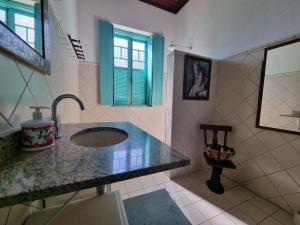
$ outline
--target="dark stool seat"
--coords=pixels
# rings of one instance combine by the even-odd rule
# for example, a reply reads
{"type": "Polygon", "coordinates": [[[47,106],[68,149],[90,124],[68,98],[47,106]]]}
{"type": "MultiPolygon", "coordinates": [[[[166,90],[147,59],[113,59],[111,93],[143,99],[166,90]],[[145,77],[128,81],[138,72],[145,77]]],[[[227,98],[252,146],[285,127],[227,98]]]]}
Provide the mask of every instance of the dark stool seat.
{"type": "MultiPolygon", "coordinates": [[[[224,187],[221,182],[221,178],[220,177],[222,173],[224,168],[229,169],[236,169],[236,167],[234,163],[230,160],[217,160],[211,157],[205,152],[204,153],[204,157],[208,165],[212,166],[212,170],[211,179],[207,181],[207,185],[212,192],[219,194],[223,194],[224,192],[224,187]]],[[[221,151],[221,145],[218,144],[218,132],[221,131],[225,131],[223,148],[233,149],[228,147],[227,144],[227,132],[231,132],[233,127],[229,126],[225,126],[211,125],[202,124],[199,128],[204,130],[204,137],[205,145],[206,147],[210,146],[210,147],[218,150],[221,151]],[[206,131],[210,129],[213,133],[213,137],[212,144],[208,144],[207,139],[207,135],[206,131]]]]}

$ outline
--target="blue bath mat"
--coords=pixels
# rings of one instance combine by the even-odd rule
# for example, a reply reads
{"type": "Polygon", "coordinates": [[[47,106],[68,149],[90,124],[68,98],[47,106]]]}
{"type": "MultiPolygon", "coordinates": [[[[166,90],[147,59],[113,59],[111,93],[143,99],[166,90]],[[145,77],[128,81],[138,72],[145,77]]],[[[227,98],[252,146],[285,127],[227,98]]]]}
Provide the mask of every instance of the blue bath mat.
{"type": "Polygon", "coordinates": [[[139,196],[125,200],[124,201],[125,210],[128,218],[129,225],[191,225],[191,224],[173,200],[165,189],[153,192],[139,196]]]}

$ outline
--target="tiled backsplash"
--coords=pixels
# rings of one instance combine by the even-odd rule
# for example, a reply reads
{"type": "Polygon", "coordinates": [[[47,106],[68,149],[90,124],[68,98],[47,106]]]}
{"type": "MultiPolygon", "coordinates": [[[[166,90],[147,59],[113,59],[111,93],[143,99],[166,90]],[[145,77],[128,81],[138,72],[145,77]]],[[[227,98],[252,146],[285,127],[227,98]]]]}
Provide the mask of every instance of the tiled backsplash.
{"type": "MultiPolygon", "coordinates": [[[[59,28],[58,24],[54,18],[51,9],[50,11],[50,25],[51,67],[51,76],[43,75],[13,58],[2,51],[0,51],[0,69],[1,73],[0,80],[0,101],[1,107],[0,111],[14,126],[18,126],[20,122],[31,119],[32,110],[28,107],[37,105],[50,107],[54,97],[64,93],[73,93],[78,95],[78,63],[74,58],[70,58],[69,54],[66,50],[64,37],[62,32],[59,28]]],[[[79,122],[79,110],[77,105],[72,105],[68,101],[59,109],[64,122],[79,122]]],[[[8,128],[7,124],[0,116],[0,133],[8,128]]],[[[45,115],[50,115],[50,110],[45,112],[45,115]]]]}
{"type": "MultiPolygon", "coordinates": [[[[159,106],[143,106],[121,107],[101,105],[99,104],[98,77],[98,66],[91,64],[80,64],[79,74],[80,86],[80,97],[85,104],[86,110],[81,112],[81,122],[107,122],[128,121],[143,129],[162,141],[165,141],[165,125],[166,97],[163,98],[163,105],[159,106]]],[[[164,97],[166,94],[166,79],[164,79],[164,97]]]]}
{"type": "Polygon", "coordinates": [[[225,173],[239,183],[287,210],[291,212],[300,209],[300,138],[299,136],[259,129],[255,127],[256,114],[263,56],[263,51],[257,51],[257,52],[241,54],[237,56],[226,59],[219,62],[219,71],[217,85],[217,91],[215,116],[215,123],[232,125],[234,130],[230,136],[230,143],[235,149],[237,153],[233,159],[237,165],[237,170],[225,170],[225,173]]]}

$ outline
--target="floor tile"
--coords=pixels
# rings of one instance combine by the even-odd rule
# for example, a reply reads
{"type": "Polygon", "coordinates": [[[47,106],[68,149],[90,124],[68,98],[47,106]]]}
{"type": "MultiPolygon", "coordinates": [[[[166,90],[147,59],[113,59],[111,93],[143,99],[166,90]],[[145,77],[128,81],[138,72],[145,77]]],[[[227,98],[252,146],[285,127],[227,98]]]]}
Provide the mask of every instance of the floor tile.
{"type": "Polygon", "coordinates": [[[217,194],[213,195],[207,198],[207,200],[216,206],[225,211],[230,209],[234,207],[234,204],[233,204],[229,201],[222,195],[215,195],[217,194]]]}
{"type": "Polygon", "coordinates": [[[172,195],[173,196],[173,200],[175,201],[178,206],[179,207],[181,208],[188,205],[192,203],[192,202],[188,196],[184,191],[184,190],[177,192],[172,195]]]}
{"type": "Polygon", "coordinates": [[[121,194],[126,194],[127,192],[126,185],[125,187],[125,182],[118,182],[111,184],[111,191],[119,190],[121,194]]]}
{"type": "Polygon", "coordinates": [[[257,224],[254,220],[245,213],[238,207],[236,207],[228,211],[228,214],[231,215],[231,221],[232,219],[234,223],[239,224],[244,223],[249,225],[253,225],[257,224]]]}
{"type": "Polygon", "coordinates": [[[134,179],[126,180],[125,182],[125,186],[128,192],[129,193],[137,191],[143,189],[143,187],[139,181],[139,179],[135,178],[134,179]]]}
{"type": "Polygon", "coordinates": [[[188,205],[190,206],[183,207],[182,210],[185,215],[189,220],[192,224],[192,225],[196,225],[201,224],[201,223],[206,221],[206,217],[193,205],[188,205]]]}
{"type": "Polygon", "coordinates": [[[234,188],[231,190],[242,198],[242,199],[247,200],[248,200],[255,197],[256,195],[248,190],[240,186],[234,188]]]}
{"type": "Polygon", "coordinates": [[[222,213],[224,214],[219,215],[215,217],[209,221],[212,225],[237,225],[227,216],[225,215],[227,214],[222,213]]]}
{"type": "Polygon", "coordinates": [[[208,201],[204,200],[203,200],[194,204],[203,215],[208,219],[210,219],[222,213],[224,211],[213,204],[208,201]]]}
{"type": "Polygon", "coordinates": [[[153,186],[151,187],[145,188],[145,193],[148,193],[156,191],[165,188],[160,185],[155,185],[157,186],[153,186]]]}
{"type": "Polygon", "coordinates": [[[245,201],[244,199],[237,194],[232,190],[228,190],[227,192],[226,190],[224,194],[223,194],[225,198],[229,201],[234,205],[238,205],[245,201]]]}
{"type": "Polygon", "coordinates": [[[261,210],[257,208],[249,202],[242,203],[239,207],[243,212],[258,223],[259,222],[260,222],[268,216],[266,213],[261,210]]]}
{"type": "Polygon", "coordinates": [[[283,225],[271,217],[268,217],[268,218],[261,222],[260,225],[283,225]]]}
{"type": "Polygon", "coordinates": [[[256,207],[256,208],[260,209],[265,212],[265,213],[269,215],[275,212],[278,208],[277,206],[265,200],[260,197],[255,197],[255,198],[250,200],[250,203],[256,207]]]}
{"type": "Polygon", "coordinates": [[[152,175],[147,175],[149,176],[144,176],[139,178],[140,183],[141,183],[144,188],[152,187],[158,185],[158,184],[152,175]]]}
{"type": "Polygon", "coordinates": [[[163,185],[169,193],[174,193],[180,191],[184,189],[183,187],[172,181],[170,181],[168,182],[163,184],[163,185]]]}
{"type": "Polygon", "coordinates": [[[292,215],[283,210],[280,209],[271,216],[273,219],[279,222],[284,225],[294,225],[292,219],[292,215]]]}
{"type": "Polygon", "coordinates": [[[158,184],[160,184],[165,183],[169,181],[169,179],[162,171],[161,173],[157,173],[152,175],[154,179],[155,179],[158,184]]]}
{"type": "Polygon", "coordinates": [[[145,194],[146,193],[144,189],[139,190],[134,192],[129,193],[128,196],[130,198],[145,194]]]}

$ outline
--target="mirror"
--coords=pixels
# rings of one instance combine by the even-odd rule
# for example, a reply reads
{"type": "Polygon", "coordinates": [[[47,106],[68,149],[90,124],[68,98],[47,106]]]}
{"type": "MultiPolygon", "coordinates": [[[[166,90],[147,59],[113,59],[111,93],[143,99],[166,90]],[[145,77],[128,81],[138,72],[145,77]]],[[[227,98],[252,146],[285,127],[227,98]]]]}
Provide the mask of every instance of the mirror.
{"type": "Polygon", "coordinates": [[[257,119],[257,127],[272,130],[296,134],[300,134],[300,39],[299,39],[288,42],[265,49],[265,56],[262,71],[257,119]]]}
{"type": "Polygon", "coordinates": [[[0,47],[10,53],[16,56],[20,59],[44,73],[49,73],[50,71],[49,61],[48,34],[48,25],[47,10],[48,4],[47,0],[0,0],[0,47]]]}
{"type": "Polygon", "coordinates": [[[42,31],[41,4],[40,0],[0,0],[0,20],[7,26],[16,34],[27,43],[35,50],[42,55],[43,54],[42,49],[42,31]]]}

